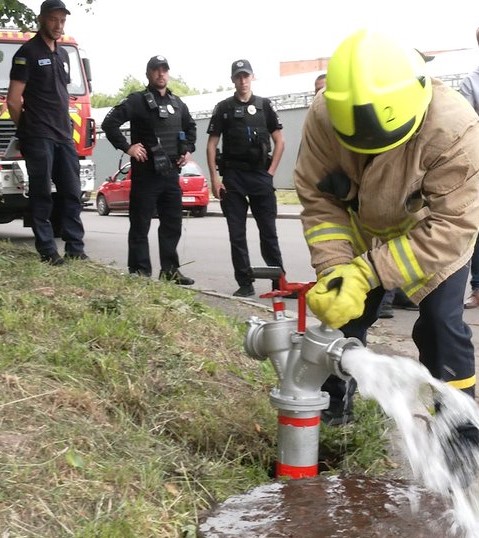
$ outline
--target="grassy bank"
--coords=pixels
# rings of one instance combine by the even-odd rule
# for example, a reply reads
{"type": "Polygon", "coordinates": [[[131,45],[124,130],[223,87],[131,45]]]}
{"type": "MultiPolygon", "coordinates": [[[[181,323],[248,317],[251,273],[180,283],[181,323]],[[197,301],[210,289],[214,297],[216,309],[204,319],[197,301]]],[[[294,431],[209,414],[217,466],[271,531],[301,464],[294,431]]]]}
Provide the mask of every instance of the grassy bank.
{"type": "Polygon", "coordinates": [[[276,190],[276,197],[279,204],[287,204],[298,205],[300,204],[299,199],[295,190],[291,189],[292,190],[288,190],[282,189],[284,190],[276,190]]]}
{"type": "MultiPolygon", "coordinates": [[[[118,271],[90,262],[73,262],[58,268],[39,263],[35,252],[0,241],[0,532],[0,536],[17,537],[135,538],[194,537],[198,514],[211,504],[270,480],[270,472],[275,458],[276,416],[267,397],[277,378],[268,362],[256,362],[245,355],[242,343],[245,326],[200,302],[194,292],[166,283],[122,275],[118,271]]],[[[324,468],[380,473],[386,468],[384,422],[374,404],[358,401],[359,422],[341,429],[322,429],[324,468]]]]}

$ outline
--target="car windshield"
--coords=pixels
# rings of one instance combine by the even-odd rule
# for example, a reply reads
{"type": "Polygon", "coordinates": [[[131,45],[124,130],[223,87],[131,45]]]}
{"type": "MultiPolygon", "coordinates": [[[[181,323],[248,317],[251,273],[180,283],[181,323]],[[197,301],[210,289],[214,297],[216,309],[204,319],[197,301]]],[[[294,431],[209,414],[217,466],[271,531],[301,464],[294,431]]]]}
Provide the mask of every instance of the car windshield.
{"type": "Polygon", "coordinates": [[[123,181],[126,177],[127,176],[131,166],[132,165],[128,162],[121,167],[113,177],[114,181],[123,181]]]}
{"type": "Polygon", "coordinates": [[[187,162],[182,168],[181,171],[181,175],[184,177],[198,176],[202,176],[203,174],[201,169],[195,162],[189,161],[191,162],[187,162]]]}

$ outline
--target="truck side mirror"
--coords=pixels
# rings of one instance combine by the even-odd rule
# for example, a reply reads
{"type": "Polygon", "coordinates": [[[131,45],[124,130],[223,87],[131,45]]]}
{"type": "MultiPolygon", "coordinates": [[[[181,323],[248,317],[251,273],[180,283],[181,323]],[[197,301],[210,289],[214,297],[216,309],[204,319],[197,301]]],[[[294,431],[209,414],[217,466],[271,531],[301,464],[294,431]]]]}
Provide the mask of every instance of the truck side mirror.
{"type": "Polygon", "coordinates": [[[89,91],[91,94],[92,90],[92,80],[91,69],[90,60],[87,58],[82,58],[82,61],[86,77],[88,84],[89,91]]]}

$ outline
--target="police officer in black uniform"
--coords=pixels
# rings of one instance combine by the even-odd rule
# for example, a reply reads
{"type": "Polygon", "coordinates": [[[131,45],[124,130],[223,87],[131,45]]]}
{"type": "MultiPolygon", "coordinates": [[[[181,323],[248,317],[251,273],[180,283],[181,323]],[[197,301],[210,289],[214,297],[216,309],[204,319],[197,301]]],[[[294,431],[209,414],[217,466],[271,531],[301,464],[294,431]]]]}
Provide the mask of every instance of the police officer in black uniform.
{"type": "Polygon", "coordinates": [[[65,259],[58,254],[51,221],[53,202],[51,191],[51,181],[55,182],[62,238],[65,242],[65,258],[87,260],[84,250],[84,230],[80,215],[82,208],[81,201],[80,166],[72,136],[72,126],[69,114],[69,97],[67,85],[70,81],[70,68],[68,52],[56,43],[63,33],[66,17],[70,13],[61,0],[45,0],[41,5],[39,17],[39,31],[35,36],[19,48],[13,57],[7,101],[10,115],[16,126],[21,152],[25,160],[29,179],[29,204],[36,247],[42,261],[55,265],[62,265],[65,259]]]}
{"type": "Polygon", "coordinates": [[[193,285],[195,281],[179,272],[179,261],[177,246],[181,236],[182,220],[182,195],[179,180],[179,170],[190,158],[195,149],[196,135],[196,125],[185,103],[166,88],[169,80],[169,64],[164,56],[154,56],[147,62],[146,73],[148,84],[146,90],[133,93],[108,113],[102,124],[102,128],[111,144],[131,156],[132,177],[129,208],[130,228],[128,238],[128,265],[130,273],[151,276],[152,270],[149,251],[148,236],[152,217],[157,214],[160,221],[158,229],[159,250],[161,270],[160,277],[184,285],[193,285]],[[130,121],[131,144],[119,129],[124,123],[130,121]]]}
{"type": "Polygon", "coordinates": [[[232,295],[242,297],[254,295],[253,279],[249,273],[250,263],[246,235],[246,223],[248,207],[250,208],[259,230],[261,253],[266,265],[283,267],[276,227],[277,207],[273,178],[284,150],[284,141],[282,133],[282,125],[269,99],[253,95],[251,88],[253,73],[249,60],[240,59],[232,63],[231,78],[236,90],[233,96],[217,103],[208,127],[207,158],[213,194],[219,200],[228,225],[234,274],[239,287],[232,295]],[[217,152],[219,140],[222,135],[222,153],[217,152]],[[271,137],[275,145],[271,153],[271,137]],[[218,176],[218,171],[222,178],[222,183],[218,176]]]}

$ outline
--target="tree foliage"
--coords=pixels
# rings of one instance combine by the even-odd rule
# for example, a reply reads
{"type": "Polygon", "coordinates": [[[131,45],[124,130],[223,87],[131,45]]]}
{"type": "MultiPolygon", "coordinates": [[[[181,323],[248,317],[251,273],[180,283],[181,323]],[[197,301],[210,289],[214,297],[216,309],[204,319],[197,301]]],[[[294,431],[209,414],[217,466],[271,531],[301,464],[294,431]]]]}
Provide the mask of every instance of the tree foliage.
{"type": "MultiPolygon", "coordinates": [[[[93,108],[112,107],[119,103],[131,93],[137,91],[143,90],[146,85],[130,75],[129,75],[123,79],[123,85],[117,93],[113,95],[109,95],[102,93],[94,93],[91,100],[93,108]]],[[[191,89],[181,78],[177,79],[170,77],[168,85],[169,89],[176,95],[180,96],[200,94],[197,89],[191,89]]]]}
{"type": "MultiPolygon", "coordinates": [[[[14,26],[24,31],[36,29],[37,14],[24,3],[18,0],[0,0],[0,28],[4,28],[8,26],[14,26]]],[[[92,96],[92,105],[96,108],[109,106],[113,106],[118,103],[133,91],[137,91],[144,88],[144,84],[131,76],[127,76],[124,80],[123,85],[116,94],[112,95],[97,93],[92,96]]],[[[178,79],[171,77],[169,83],[169,87],[177,96],[195,95],[200,93],[199,89],[189,87],[180,77],[178,79]]],[[[92,6],[96,0],[79,0],[78,5],[83,6],[86,11],[92,11],[92,6]]],[[[203,90],[201,93],[209,93],[208,90],[203,90]]]]}
{"type": "MultiPolygon", "coordinates": [[[[36,29],[36,22],[37,14],[24,3],[18,0],[0,0],[0,28],[4,28],[8,26],[14,26],[24,31],[36,29]]],[[[77,4],[84,7],[86,11],[91,11],[91,7],[95,0],[80,0],[77,4]]]]}
{"type": "Polygon", "coordinates": [[[0,28],[13,25],[25,31],[28,30],[36,29],[36,15],[34,11],[27,7],[24,3],[17,0],[0,0],[0,28]]]}

